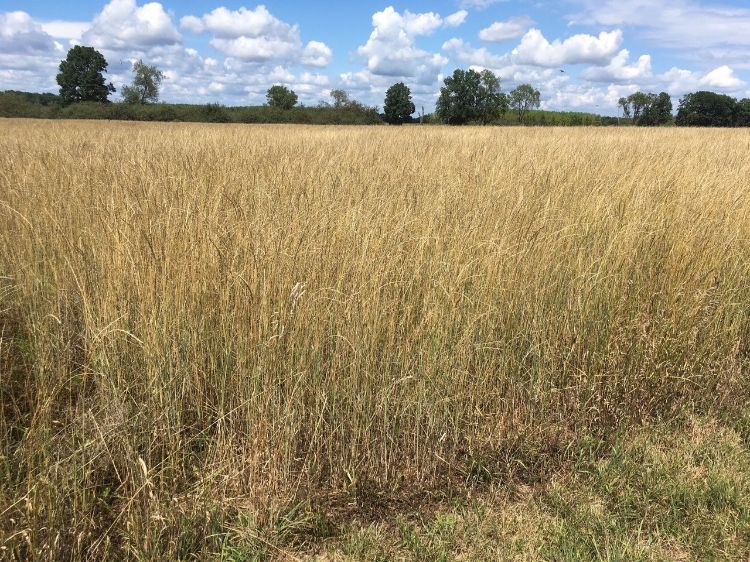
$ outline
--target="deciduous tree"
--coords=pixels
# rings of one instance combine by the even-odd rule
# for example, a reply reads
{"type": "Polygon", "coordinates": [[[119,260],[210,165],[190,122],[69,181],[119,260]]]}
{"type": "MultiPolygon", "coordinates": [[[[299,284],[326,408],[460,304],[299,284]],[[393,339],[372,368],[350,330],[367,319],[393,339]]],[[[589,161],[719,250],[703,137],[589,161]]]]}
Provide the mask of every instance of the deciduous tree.
{"type": "Polygon", "coordinates": [[[123,98],[126,103],[137,103],[144,104],[149,102],[154,103],[158,101],[160,89],[164,76],[163,72],[155,66],[146,64],[140,59],[133,64],[132,69],[134,76],[132,84],[123,86],[121,90],[123,98]]]}
{"type": "Polygon", "coordinates": [[[540,104],[540,92],[528,84],[521,84],[511,91],[509,96],[510,100],[510,105],[517,113],[519,122],[523,123],[526,115],[529,110],[539,108],[540,104]]]}
{"type": "Polygon", "coordinates": [[[115,92],[114,85],[105,83],[103,74],[107,69],[108,65],[103,55],[92,47],[76,45],[69,50],[65,60],[61,61],[56,79],[60,87],[60,95],[62,102],[66,104],[85,101],[102,102],[107,102],[109,94],[115,92]]]}
{"type": "Polygon", "coordinates": [[[750,127],[750,99],[746,98],[737,102],[735,120],[735,126],[742,127],[750,127]]]}
{"type": "Polygon", "coordinates": [[[409,120],[411,115],[415,112],[415,106],[412,101],[410,89],[402,81],[393,85],[387,90],[384,105],[384,112],[387,122],[391,124],[400,125],[409,120]]]}
{"type": "Polygon", "coordinates": [[[478,99],[480,120],[484,124],[488,124],[499,118],[507,110],[508,104],[507,96],[501,91],[500,80],[491,70],[485,69],[480,72],[481,85],[478,99]]]}
{"type": "Polygon", "coordinates": [[[342,108],[347,107],[350,103],[349,95],[344,90],[338,89],[334,89],[330,91],[330,95],[333,101],[333,107],[338,108],[342,108]]]}
{"type": "Polygon", "coordinates": [[[645,126],[655,126],[667,124],[672,120],[672,102],[669,94],[664,91],[657,95],[652,94],[648,94],[649,98],[649,102],[642,110],[641,116],[635,124],[645,126]]]}
{"type": "Polygon", "coordinates": [[[499,79],[488,69],[480,73],[472,69],[466,70],[456,69],[451,76],[445,78],[436,107],[436,113],[443,122],[453,125],[458,125],[470,122],[479,122],[486,123],[490,122],[506,109],[507,105],[505,97],[500,91],[499,79]]]}
{"type": "Polygon", "coordinates": [[[297,104],[298,97],[294,91],[282,85],[275,85],[268,89],[266,96],[267,104],[272,107],[275,107],[286,110],[293,108],[297,104]]]}
{"type": "Polygon", "coordinates": [[[676,124],[682,126],[729,127],[734,126],[737,107],[736,99],[727,95],[704,91],[687,94],[680,100],[676,118],[676,124]]]}
{"type": "Polygon", "coordinates": [[[638,91],[626,97],[621,97],[618,102],[618,104],[623,110],[624,115],[630,118],[637,124],[643,112],[653,101],[654,95],[638,91]]]}

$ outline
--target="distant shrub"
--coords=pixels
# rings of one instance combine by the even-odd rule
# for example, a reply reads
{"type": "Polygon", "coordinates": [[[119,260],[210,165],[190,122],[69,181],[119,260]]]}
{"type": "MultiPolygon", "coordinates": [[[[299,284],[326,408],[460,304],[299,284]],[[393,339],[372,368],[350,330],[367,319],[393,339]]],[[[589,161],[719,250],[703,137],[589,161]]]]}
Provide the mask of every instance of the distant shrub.
{"type": "Polygon", "coordinates": [[[203,121],[214,123],[226,123],[231,121],[230,117],[223,105],[210,103],[203,106],[202,113],[204,117],[203,121]]]}

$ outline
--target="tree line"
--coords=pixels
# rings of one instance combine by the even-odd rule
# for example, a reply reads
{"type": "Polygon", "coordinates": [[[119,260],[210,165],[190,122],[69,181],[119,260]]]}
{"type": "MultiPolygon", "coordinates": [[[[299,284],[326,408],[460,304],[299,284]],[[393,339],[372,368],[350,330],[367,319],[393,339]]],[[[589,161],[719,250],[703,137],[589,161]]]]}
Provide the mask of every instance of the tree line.
{"type": "Polygon", "coordinates": [[[530,84],[521,84],[506,94],[502,91],[499,78],[490,70],[457,69],[444,80],[433,114],[413,117],[416,110],[409,87],[402,82],[395,83],[386,91],[382,113],[353,99],[343,90],[335,89],[330,92],[330,101],[320,101],[316,107],[299,106],[297,93],[284,85],[273,85],[267,90],[265,107],[228,108],[217,104],[157,104],[165,75],[160,69],[141,60],[134,62],[132,83],[121,87],[122,104],[109,104],[109,97],[117,89],[103,77],[109,65],[103,55],[92,47],[75,45],[60,64],[57,76],[59,95],[21,92],[0,92],[0,115],[41,117],[228,122],[279,122],[371,124],[383,122],[396,125],[418,122],[458,125],[470,124],[601,125],[628,124],[642,126],[678,125],[676,126],[750,127],[750,99],[738,100],[728,95],[705,91],[690,93],[681,98],[675,116],[670,95],[666,92],[654,93],[637,92],[619,99],[618,106],[623,116],[617,118],[577,112],[540,111],[541,93],[530,84]]]}

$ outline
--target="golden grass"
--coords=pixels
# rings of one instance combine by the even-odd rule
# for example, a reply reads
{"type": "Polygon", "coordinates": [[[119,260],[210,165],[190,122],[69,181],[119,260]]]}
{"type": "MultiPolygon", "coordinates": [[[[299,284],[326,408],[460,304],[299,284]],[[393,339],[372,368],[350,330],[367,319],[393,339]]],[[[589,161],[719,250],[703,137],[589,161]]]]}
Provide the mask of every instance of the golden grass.
{"type": "Polygon", "coordinates": [[[685,408],[728,410],[747,402],[750,347],[750,135],[744,130],[377,127],[231,126],[2,120],[0,126],[0,427],[3,436],[0,541],[11,558],[205,557],[216,551],[221,531],[247,513],[260,525],[298,501],[366,507],[384,497],[506,475],[533,481],[581,435],[602,433],[655,416],[673,416],[685,408]]]}

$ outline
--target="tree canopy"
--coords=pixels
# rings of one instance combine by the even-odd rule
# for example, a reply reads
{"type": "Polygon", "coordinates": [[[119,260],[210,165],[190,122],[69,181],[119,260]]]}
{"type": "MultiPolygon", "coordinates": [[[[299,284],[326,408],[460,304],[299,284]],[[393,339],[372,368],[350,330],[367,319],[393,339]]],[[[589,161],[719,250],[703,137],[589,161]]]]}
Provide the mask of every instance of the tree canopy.
{"type": "Polygon", "coordinates": [[[742,127],[750,127],[750,99],[746,98],[737,102],[736,110],[735,115],[735,126],[742,127]]]}
{"type": "Polygon", "coordinates": [[[141,60],[137,60],[133,65],[132,70],[134,74],[132,85],[126,85],[122,87],[121,91],[123,98],[126,103],[154,103],[158,101],[160,88],[164,75],[162,71],[155,66],[146,64],[141,60]]]}
{"type": "Polygon", "coordinates": [[[108,64],[103,55],[92,47],[76,45],[69,50],[65,60],[61,61],[56,79],[60,87],[60,97],[64,104],[86,101],[101,102],[107,102],[109,94],[115,92],[114,85],[105,83],[103,73],[107,70],[108,64]]]}
{"type": "Polygon", "coordinates": [[[536,109],[540,107],[540,92],[528,84],[521,84],[511,91],[509,97],[510,101],[510,105],[517,113],[519,122],[523,123],[527,112],[531,109],[536,109]]]}
{"type": "Polygon", "coordinates": [[[457,125],[473,122],[489,123],[507,109],[507,99],[500,90],[499,80],[490,70],[485,70],[480,73],[472,69],[466,70],[456,69],[452,76],[445,78],[436,107],[436,113],[443,122],[453,125],[457,125]]]}
{"type": "Polygon", "coordinates": [[[672,102],[669,94],[664,91],[657,95],[649,94],[649,102],[643,110],[642,114],[637,124],[639,125],[654,126],[663,125],[672,122],[672,102]]]}
{"type": "Polygon", "coordinates": [[[701,91],[685,95],[680,101],[676,119],[676,125],[706,127],[732,127],[735,123],[735,114],[737,110],[737,103],[734,97],[707,91],[701,91]]]}
{"type": "Polygon", "coordinates": [[[285,110],[292,109],[296,104],[298,100],[297,94],[292,90],[282,85],[275,85],[268,89],[266,96],[267,101],[267,105],[285,110]]]}
{"type": "Polygon", "coordinates": [[[416,108],[412,101],[410,89],[403,82],[399,82],[388,88],[384,103],[384,112],[387,123],[400,125],[405,122],[409,121],[416,108]]]}
{"type": "Polygon", "coordinates": [[[334,89],[330,91],[330,96],[333,101],[333,107],[340,109],[348,106],[351,102],[348,94],[344,90],[338,89],[334,89]]]}
{"type": "Polygon", "coordinates": [[[479,119],[482,124],[488,124],[500,117],[500,115],[506,112],[508,107],[508,101],[500,86],[500,80],[491,70],[485,69],[480,72],[480,87],[478,100],[479,104],[479,119]]]}
{"type": "Polygon", "coordinates": [[[621,97],[618,101],[618,105],[622,108],[624,116],[632,119],[634,123],[637,123],[646,107],[650,104],[651,98],[649,94],[638,91],[626,97],[621,97]]]}
{"type": "Polygon", "coordinates": [[[618,104],[622,109],[624,116],[631,118],[634,124],[639,125],[653,126],[669,123],[672,119],[672,104],[671,99],[668,93],[662,92],[658,95],[651,93],[646,93],[638,91],[628,96],[619,99],[618,104]]]}

